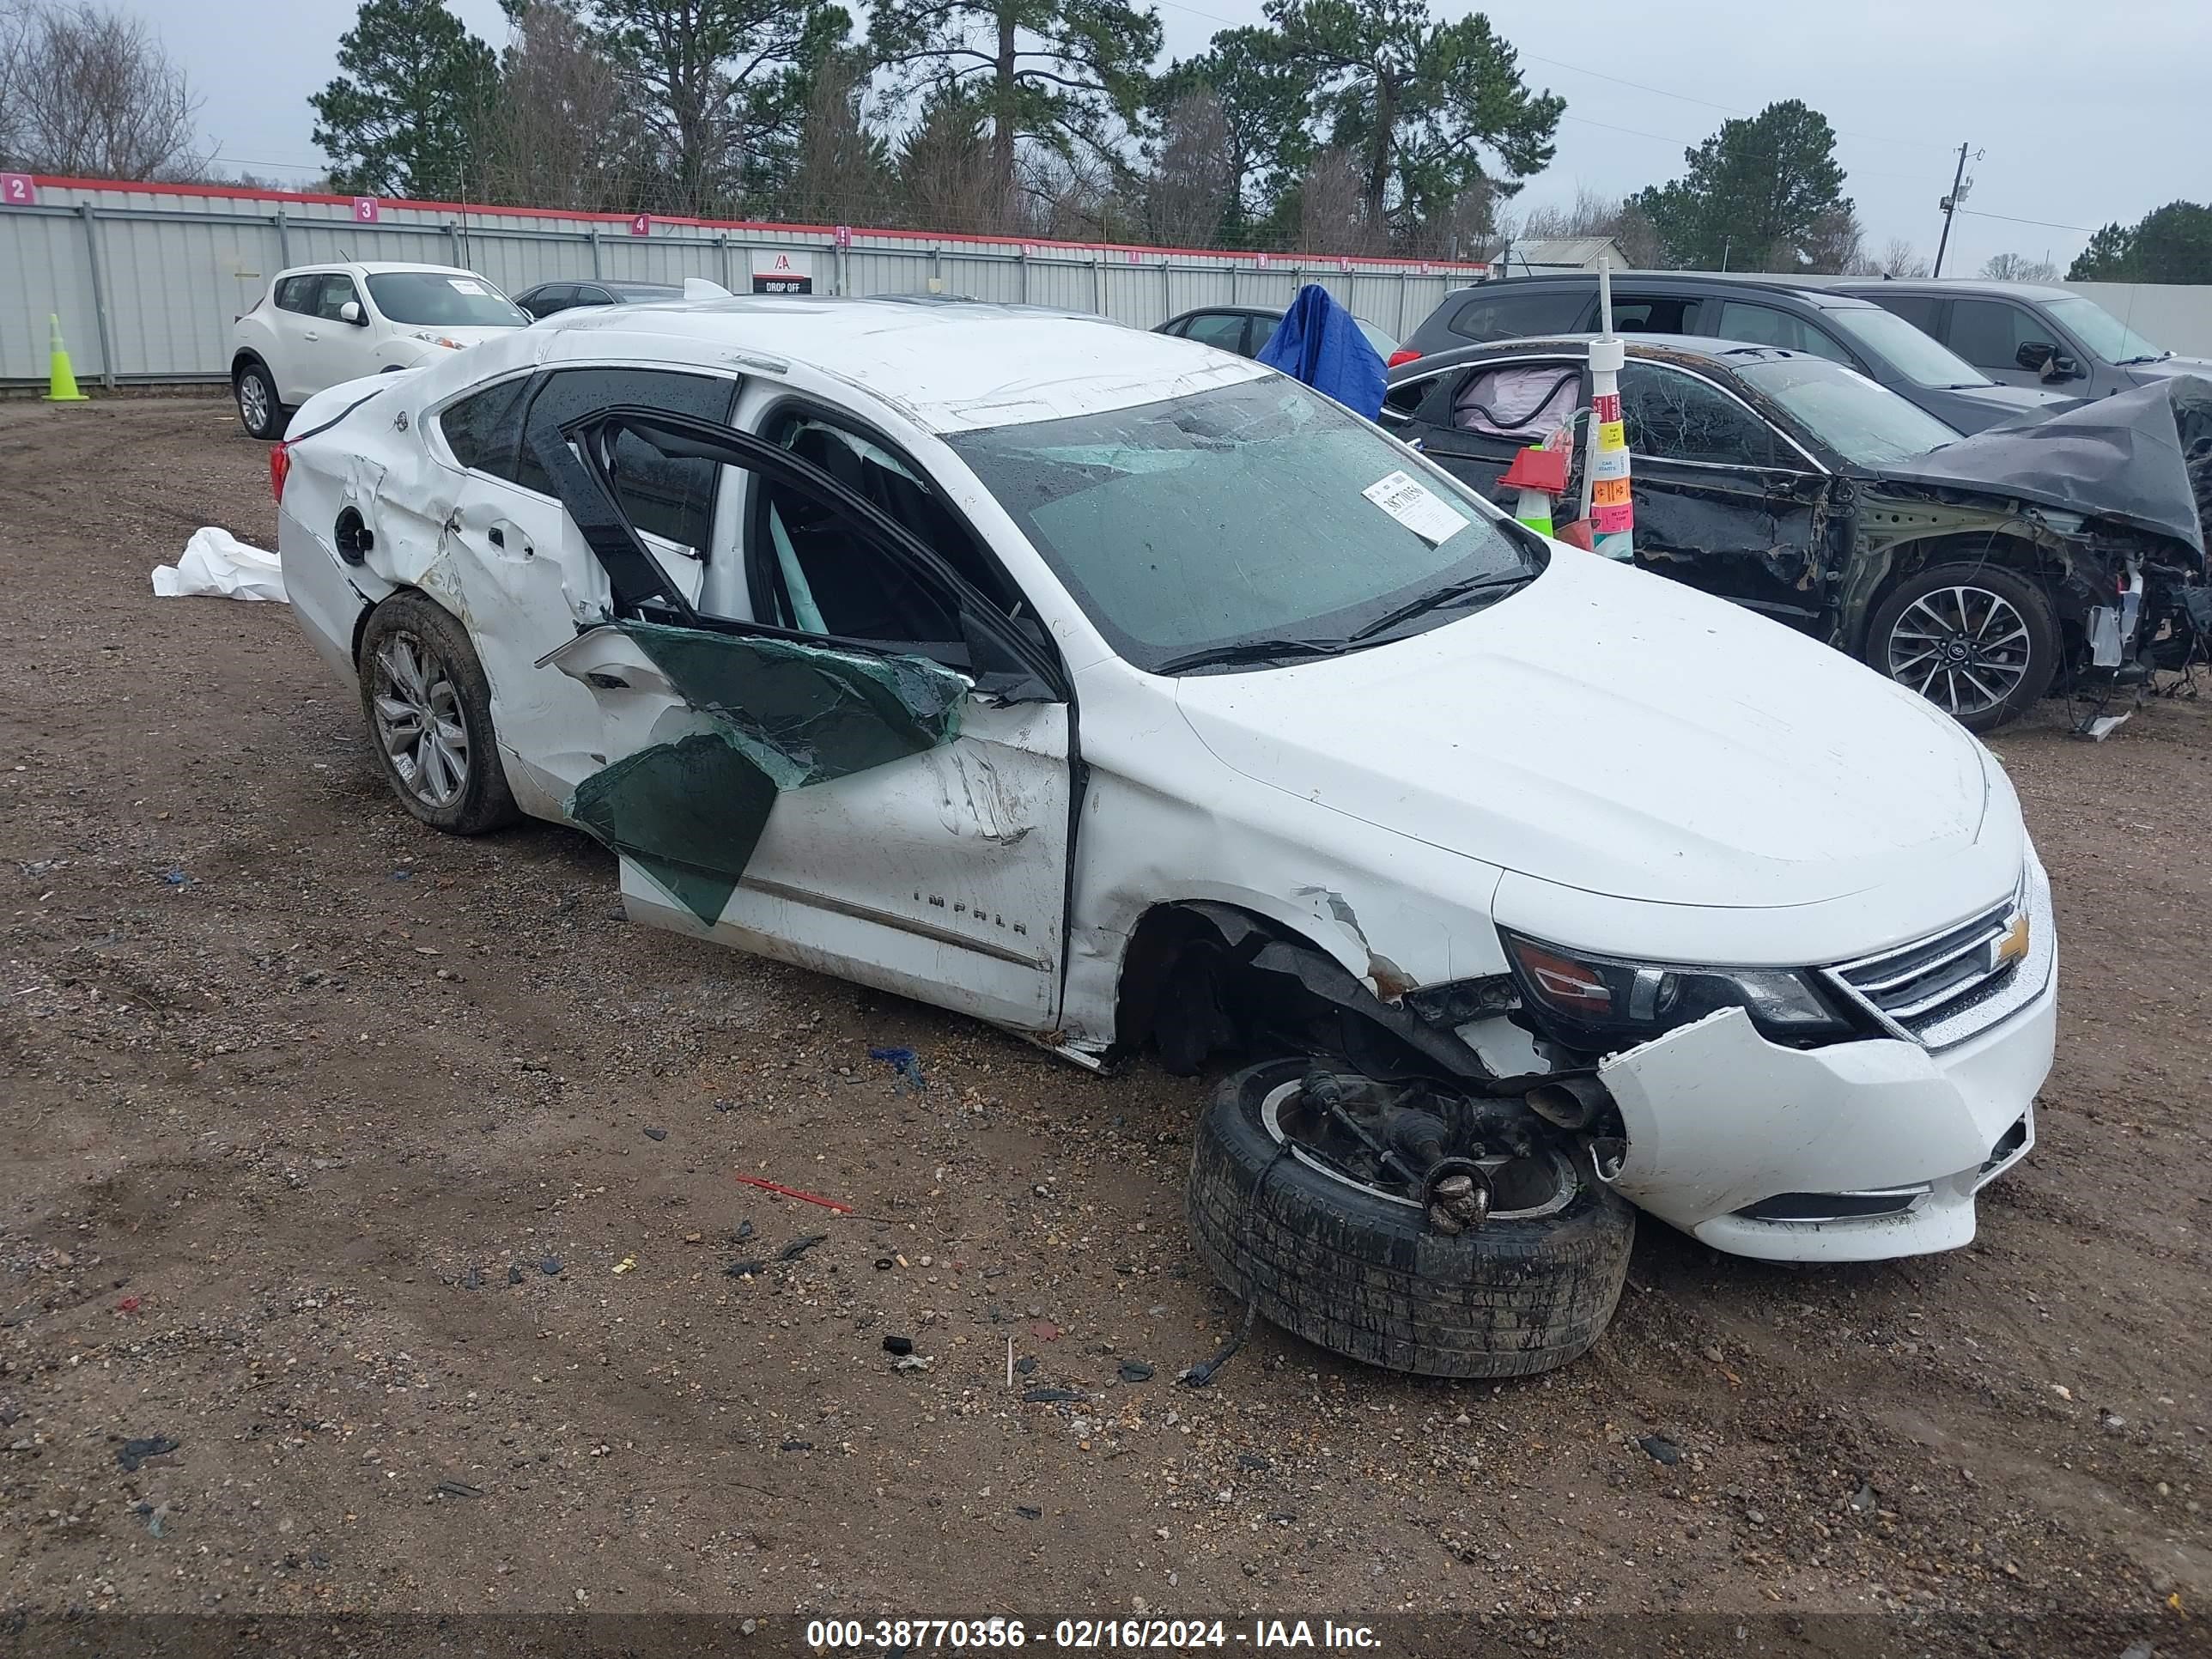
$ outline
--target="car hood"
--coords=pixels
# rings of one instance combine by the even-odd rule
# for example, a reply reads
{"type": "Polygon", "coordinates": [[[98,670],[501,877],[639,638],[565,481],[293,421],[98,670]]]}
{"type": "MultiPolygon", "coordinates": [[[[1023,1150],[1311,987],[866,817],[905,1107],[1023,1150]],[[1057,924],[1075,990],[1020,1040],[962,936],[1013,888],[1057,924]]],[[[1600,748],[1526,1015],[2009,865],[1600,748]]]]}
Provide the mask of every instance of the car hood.
{"type": "Polygon", "coordinates": [[[1789,907],[1849,896],[1948,859],[1980,836],[1992,787],[1982,746],[1931,705],[1808,636],[1667,580],[1561,547],[1543,577],[1474,616],[1389,646],[1274,670],[1182,678],[1177,705],[1200,739],[1219,761],[1249,778],[1388,830],[1526,875],[1613,897],[1714,907],[1789,907]]]}
{"type": "Polygon", "coordinates": [[[1884,478],[1996,497],[2014,497],[2130,526],[2183,542],[2201,565],[2206,545],[2198,503],[2200,485],[2212,490],[2212,380],[2177,374],[2051,415],[2002,424],[1881,470],[1884,478]]]}
{"type": "Polygon", "coordinates": [[[2058,410],[2075,406],[2081,400],[2067,394],[2033,387],[1994,383],[1985,386],[1960,386],[1945,388],[1948,396],[2001,413],[2006,418],[2055,412],[2058,410]]]}
{"type": "Polygon", "coordinates": [[[2212,360],[2201,357],[2173,356],[2145,362],[2125,364],[2124,368],[2139,386],[2178,375],[2193,375],[2212,379],[2212,360]]]}

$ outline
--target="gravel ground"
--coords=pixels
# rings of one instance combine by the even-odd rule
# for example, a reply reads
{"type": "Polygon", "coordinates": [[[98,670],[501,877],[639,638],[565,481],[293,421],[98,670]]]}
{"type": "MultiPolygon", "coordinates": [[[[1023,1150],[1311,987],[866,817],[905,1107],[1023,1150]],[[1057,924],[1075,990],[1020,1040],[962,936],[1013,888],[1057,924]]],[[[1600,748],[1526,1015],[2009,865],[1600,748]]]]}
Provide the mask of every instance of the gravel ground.
{"type": "Polygon", "coordinates": [[[1353,1367],[1264,1328],[1206,1392],[1173,1384],[1233,1323],[1185,1239],[1181,1194],[1199,1087],[1148,1069],[1096,1079],[980,1024],[622,922],[609,856],[580,836],[540,825],[465,842],[421,830],[371,775],[356,706],[329,681],[282,606],[154,599],[146,576],[204,522],[274,545],[263,457],[217,403],[166,398],[64,410],[0,404],[0,535],[12,684],[0,731],[0,1612],[1294,1613],[1461,1612],[1515,1645],[1572,1646],[1588,1616],[1711,1610],[1784,1619],[1796,1651],[1844,1650],[1843,1631],[1911,1632],[1916,1651],[2201,1653],[2212,1599],[2207,1428],[2205,824],[2212,707],[2160,702],[2103,746],[2069,742],[2054,712],[2001,739],[2057,888],[2068,982],[2059,1053],[2031,1158],[1984,1197],[1976,1243],[1942,1259],[1808,1271],[1729,1260],[1647,1224],[1616,1323],[1591,1357],[1545,1379],[1500,1387],[1428,1383],[1353,1367]],[[867,1049],[913,1047],[927,1086],[908,1090],[867,1049]],[[846,1215],[740,1184],[739,1173],[838,1199],[846,1215]],[[884,1337],[909,1336],[927,1370],[895,1370],[884,1337]]]}

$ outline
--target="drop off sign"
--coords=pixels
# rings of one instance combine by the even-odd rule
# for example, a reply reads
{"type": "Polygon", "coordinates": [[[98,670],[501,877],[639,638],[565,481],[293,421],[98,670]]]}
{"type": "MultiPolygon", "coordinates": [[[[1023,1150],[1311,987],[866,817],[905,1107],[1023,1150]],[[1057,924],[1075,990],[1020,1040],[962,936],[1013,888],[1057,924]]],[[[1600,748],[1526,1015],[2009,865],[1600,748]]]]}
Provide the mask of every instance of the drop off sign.
{"type": "Polygon", "coordinates": [[[807,295],[815,292],[811,253],[759,247],[751,255],[751,292],[756,294],[807,295]]]}

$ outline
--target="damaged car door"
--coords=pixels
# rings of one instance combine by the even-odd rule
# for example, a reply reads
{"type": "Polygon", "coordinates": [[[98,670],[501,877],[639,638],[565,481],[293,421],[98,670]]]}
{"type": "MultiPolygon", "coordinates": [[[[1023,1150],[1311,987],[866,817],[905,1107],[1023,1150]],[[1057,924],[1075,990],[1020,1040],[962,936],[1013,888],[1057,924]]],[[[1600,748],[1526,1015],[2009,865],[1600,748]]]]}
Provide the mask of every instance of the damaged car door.
{"type": "Polygon", "coordinates": [[[560,425],[534,417],[526,439],[609,580],[611,614],[543,659],[590,689],[600,709],[603,765],[576,786],[568,816],[619,853],[625,902],[638,917],[1028,1030],[1049,1030],[1057,1016],[1069,848],[1069,713],[1054,653],[903,526],[829,473],[787,451],[722,424],[629,406],[560,425]],[[641,447],[668,460],[702,459],[743,475],[749,572],[768,575],[720,614],[700,608],[646,541],[614,486],[617,457],[641,447]]]}
{"type": "Polygon", "coordinates": [[[1711,380],[1671,365],[1631,358],[1620,374],[1622,415],[1631,457],[1637,562],[1719,597],[1746,605],[1801,629],[1825,635],[1829,630],[1828,511],[1832,476],[1742,401],[1711,380]]]}

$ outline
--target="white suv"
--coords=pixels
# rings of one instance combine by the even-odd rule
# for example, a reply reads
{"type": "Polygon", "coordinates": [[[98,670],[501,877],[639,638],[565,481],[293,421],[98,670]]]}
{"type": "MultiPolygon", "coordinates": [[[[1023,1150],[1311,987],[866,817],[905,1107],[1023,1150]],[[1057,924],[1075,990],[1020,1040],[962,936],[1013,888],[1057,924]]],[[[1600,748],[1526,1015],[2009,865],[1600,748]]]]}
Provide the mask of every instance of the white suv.
{"type": "Polygon", "coordinates": [[[347,262],[295,268],[278,273],[265,295],[234,324],[232,380],[241,423],[251,435],[269,440],[283,435],[289,410],[330,386],[378,373],[409,368],[532,321],[488,279],[465,269],[433,265],[347,262]]]}

